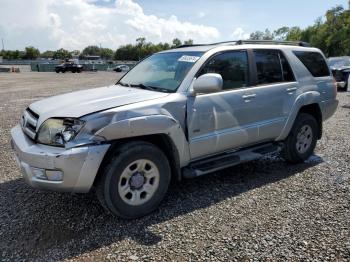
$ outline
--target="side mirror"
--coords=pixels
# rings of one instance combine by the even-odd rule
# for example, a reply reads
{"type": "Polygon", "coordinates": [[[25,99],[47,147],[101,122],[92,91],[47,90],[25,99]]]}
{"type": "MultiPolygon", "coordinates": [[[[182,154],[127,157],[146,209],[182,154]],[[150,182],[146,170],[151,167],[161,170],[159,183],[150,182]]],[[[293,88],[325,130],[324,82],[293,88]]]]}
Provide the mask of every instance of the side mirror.
{"type": "Polygon", "coordinates": [[[212,73],[208,73],[201,76],[194,81],[193,86],[193,95],[200,93],[211,93],[221,91],[223,86],[223,80],[221,75],[220,74],[212,73]]]}

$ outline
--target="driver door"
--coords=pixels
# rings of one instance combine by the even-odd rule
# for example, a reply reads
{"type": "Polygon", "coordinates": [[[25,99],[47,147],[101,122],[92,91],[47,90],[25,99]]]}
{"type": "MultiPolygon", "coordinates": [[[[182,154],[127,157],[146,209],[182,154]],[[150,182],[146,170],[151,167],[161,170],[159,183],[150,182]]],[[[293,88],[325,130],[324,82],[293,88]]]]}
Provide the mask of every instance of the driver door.
{"type": "Polygon", "coordinates": [[[204,94],[198,94],[188,99],[187,113],[188,115],[188,129],[191,159],[195,159],[200,158],[231,149],[235,149],[248,144],[258,141],[258,127],[255,123],[256,108],[254,105],[255,94],[251,93],[248,86],[249,80],[249,72],[248,55],[246,50],[239,50],[221,53],[211,58],[199,73],[198,76],[208,73],[217,73],[221,75],[223,79],[223,90],[219,92],[204,94]]]}

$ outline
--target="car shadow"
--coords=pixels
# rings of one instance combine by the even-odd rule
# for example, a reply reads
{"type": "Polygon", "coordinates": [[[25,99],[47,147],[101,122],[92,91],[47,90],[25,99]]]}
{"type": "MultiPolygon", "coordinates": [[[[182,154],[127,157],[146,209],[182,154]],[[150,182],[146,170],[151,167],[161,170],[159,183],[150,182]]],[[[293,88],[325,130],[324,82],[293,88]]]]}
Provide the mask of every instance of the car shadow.
{"type": "MultiPolygon", "coordinates": [[[[14,180],[0,184],[0,242],[0,259],[17,260],[61,260],[71,258],[102,247],[117,243],[125,239],[129,239],[141,245],[152,246],[162,241],[162,232],[156,233],[154,229],[155,225],[180,217],[197,210],[204,209],[230,198],[234,198],[243,193],[287,178],[323,162],[322,158],[313,155],[306,163],[295,165],[289,165],[278,158],[270,157],[244,164],[201,177],[172,184],[166,198],[157,211],[143,218],[134,220],[125,220],[119,219],[107,213],[100,205],[93,194],[81,194],[81,195],[39,191],[31,188],[21,179],[14,180]]],[[[233,207],[231,212],[236,212],[233,207]]]]}

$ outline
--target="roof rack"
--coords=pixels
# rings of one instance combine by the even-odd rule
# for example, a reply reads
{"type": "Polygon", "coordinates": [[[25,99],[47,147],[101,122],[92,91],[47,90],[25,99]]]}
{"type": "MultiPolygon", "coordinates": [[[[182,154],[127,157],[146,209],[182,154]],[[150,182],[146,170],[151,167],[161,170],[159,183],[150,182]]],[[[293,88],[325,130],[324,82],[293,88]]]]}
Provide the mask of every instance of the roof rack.
{"type": "Polygon", "coordinates": [[[186,45],[182,45],[176,48],[194,47],[199,46],[210,46],[226,44],[236,45],[251,44],[261,44],[280,45],[289,45],[294,46],[311,47],[311,45],[309,43],[301,41],[287,41],[269,40],[238,40],[234,41],[230,41],[220,42],[208,44],[200,44],[186,45]]]}
{"type": "Polygon", "coordinates": [[[307,47],[311,47],[311,45],[309,43],[301,41],[287,41],[269,40],[238,40],[237,42],[236,40],[236,45],[249,44],[263,44],[282,45],[287,45],[298,46],[307,47]]]}

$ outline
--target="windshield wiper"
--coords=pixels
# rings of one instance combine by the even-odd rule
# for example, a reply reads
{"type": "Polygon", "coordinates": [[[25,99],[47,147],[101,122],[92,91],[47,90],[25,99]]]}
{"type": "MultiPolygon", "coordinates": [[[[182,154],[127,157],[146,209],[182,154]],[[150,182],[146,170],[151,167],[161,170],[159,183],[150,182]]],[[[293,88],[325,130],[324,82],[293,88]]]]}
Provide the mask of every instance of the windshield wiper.
{"type": "Polygon", "coordinates": [[[142,89],[154,91],[166,92],[169,93],[170,91],[170,90],[163,88],[151,86],[142,84],[142,83],[138,84],[130,84],[131,87],[141,88],[142,89]]]}
{"type": "Polygon", "coordinates": [[[125,83],[121,82],[116,83],[122,86],[129,87],[130,87],[130,84],[125,83]]]}

